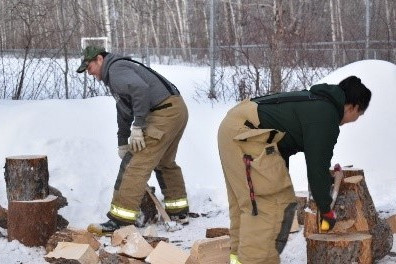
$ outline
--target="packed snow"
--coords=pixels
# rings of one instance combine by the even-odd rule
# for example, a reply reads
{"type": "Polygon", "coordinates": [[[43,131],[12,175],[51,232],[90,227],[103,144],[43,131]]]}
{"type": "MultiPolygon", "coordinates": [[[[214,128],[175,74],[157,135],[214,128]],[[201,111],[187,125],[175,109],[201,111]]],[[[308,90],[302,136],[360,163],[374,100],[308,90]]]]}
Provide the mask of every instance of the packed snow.
{"type": "MultiPolygon", "coordinates": [[[[69,221],[69,227],[84,228],[90,223],[107,221],[106,213],[109,209],[114,183],[117,176],[120,160],[117,154],[117,131],[115,101],[110,97],[97,97],[88,99],[25,101],[0,100],[0,160],[4,167],[6,157],[17,155],[44,155],[48,157],[50,179],[49,184],[61,191],[68,201],[69,205],[58,212],[69,221]]],[[[183,95],[189,109],[189,122],[179,148],[177,161],[183,169],[191,212],[207,215],[190,219],[190,224],[178,231],[169,234],[161,225],[157,225],[157,231],[160,236],[168,237],[171,242],[187,252],[194,242],[205,237],[206,228],[215,227],[229,227],[227,195],[217,148],[217,127],[228,110],[236,103],[212,102],[200,102],[194,99],[195,91],[207,87],[209,80],[209,68],[205,67],[171,66],[155,65],[152,67],[175,83],[183,95]]],[[[383,218],[396,214],[396,173],[393,165],[396,142],[393,138],[396,127],[395,109],[396,87],[396,65],[389,62],[374,60],[367,60],[353,63],[337,70],[318,82],[336,83],[350,75],[357,75],[373,94],[371,103],[365,114],[356,122],[341,127],[341,133],[335,149],[332,164],[351,165],[364,170],[366,181],[377,210],[383,218]]],[[[43,247],[29,248],[14,240],[9,243],[6,237],[8,230],[0,228],[0,263],[46,263],[44,259],[45,251],[43,247]]],[[[306,264],[306,243],[301,230],[290,235],[288,243],[281,256],[281,264],[306,264]]],[[[307,191],[307,184],[304,154],[298,154],[291,158],[290,171],[293,183],[296,191],[307,191]]],[[[0,180],[0,206],[7,208],[7,200],[5,182],[0,180]]],[[[156,187],[156,196],[162,198],[155,177],[151,177],[149,184],[156,187]]],[[[377,263],[396,263],[396,256],[387,256],[377,263]]],[[[104,237],[99,241],[108,245],[110,240],[104,237]]],[[[107,250],[117,250],[107,246],[107,250]]],[[[396,246],[391,251],[396,252],[396,246]]]]}

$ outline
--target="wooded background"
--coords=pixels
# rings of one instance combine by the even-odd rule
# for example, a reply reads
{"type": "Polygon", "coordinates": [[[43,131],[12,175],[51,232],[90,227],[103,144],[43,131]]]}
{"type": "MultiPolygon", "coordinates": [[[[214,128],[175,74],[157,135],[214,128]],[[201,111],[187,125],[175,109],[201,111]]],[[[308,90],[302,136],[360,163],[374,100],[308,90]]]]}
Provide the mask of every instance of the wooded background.
{"type": "MultiPolygon", "coordinates": [[[[290,1],[274,0],[0,0],[0,93],[0,98],[27,99],[52,98],[83,98],[97,95],[108,94],[108,90],[97,83],[88,84],[74,73],[76,65],[70,66],[70,59],[80,57],[82,38],[99,37],[108,37],[107,45],[112,52],[131,55],[148,64],[152,62],[169,64],[180,63],[215,66],[215,86],[207,89],[204,94],[211,98],[229,98],[240,100],[247,97],[281,91],[307,88],[316,80],[335,68],[363,59],[378,59],[396,62],[396,0],[296,0],[290,1]],[[38,70],[37,62],[47,64],[45,74],[32,81],[32,77],[38,70]],[[48,76],[56,68],[60,71],[56,84],[48,76]],[[85,87],[83,92],[73,93],[74,85],[85,87]],[[33,85],[27,93],[27,85],[33,85]]],[[[87,41],[86,43],[104,45],[103,41],[87,41]]]]}

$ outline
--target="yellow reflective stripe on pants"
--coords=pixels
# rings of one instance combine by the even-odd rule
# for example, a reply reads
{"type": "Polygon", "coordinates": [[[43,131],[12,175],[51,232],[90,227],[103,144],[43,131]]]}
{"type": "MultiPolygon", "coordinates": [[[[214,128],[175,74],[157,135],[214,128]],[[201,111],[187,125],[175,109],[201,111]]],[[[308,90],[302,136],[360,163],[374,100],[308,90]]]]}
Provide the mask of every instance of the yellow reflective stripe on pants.
{"type": "Polygon", "coordinates": [[[179,209],[183,208],[188,207],[188,203],[187,198],[179,198],[181,199],[171,200],[166,200],[164,201],[166,210],[167,209],[179,209]]]}
{"type": "Polygon", "coordinates": [[[238,257],[237,255],[231,254],[230,255],[230,264],[241,264],[243,263],[239,262],[238,257]]]}
{"type": "Polygon", "coordinates": [[[113,204],[111,204],[110,213],[115,216],[125,220],[134,221],[136,220],[139,214],[139,212],[119,207],[113,204]]]}

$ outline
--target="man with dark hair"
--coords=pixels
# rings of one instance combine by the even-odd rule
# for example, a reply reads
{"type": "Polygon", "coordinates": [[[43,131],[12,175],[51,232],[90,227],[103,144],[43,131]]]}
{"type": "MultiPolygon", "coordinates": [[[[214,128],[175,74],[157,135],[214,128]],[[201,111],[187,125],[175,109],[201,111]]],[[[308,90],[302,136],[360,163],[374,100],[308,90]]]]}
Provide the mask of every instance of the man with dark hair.
{"type": "Polygon", "coordinates": [[[333,150],[340,132],[339,126],[356,120],[367,110],[371,97],[371,92],[361,82],[359,78],[351,76],[336,85],[323,84],[315,85],[309,90],[282,93],[245,100],[230,110],[220,125],[218,135],[218,147],[226,184],[229,203],[231,247],[230,262],[248,264],[263,263],[270,264],[279,263],[279,256],[286,244],[296,206],[295,195],[288,170],[289,157],[299,152],[304,152],[306,161],[308,182],[314,199],[321,213],[321,219],[328,221],[331,230],[336,221],[336,216],[330,207],[332,200],[330,193],[332,178],[329,171],[333,150]]]}
{"type": "Polygon", "coordinates": [[[122,160],[118,176],[115,183],[113,197],[108,215],[109,221],[99,224],[90,224],[87,231],[100,234],[110,233],[123,225],[138,224],[140,215],[140,204],[145,192],[147,183],[153,170],[155,171],[164,198],[165,208],[171,219],[184,224],[188,223],[188,215],[189,209],[183,176],[180,168],[175,161],[178,145],[187,123],[188,117],[187,108],[177,88],[165,78],[153,70],[130,58],[106,52],[103,48],[95,46],[89,46],[84,49],[82,63],[76,72],[81,73],[85,71],[108,86],[116,102],[118,130],[118,154],[122,160]]]}

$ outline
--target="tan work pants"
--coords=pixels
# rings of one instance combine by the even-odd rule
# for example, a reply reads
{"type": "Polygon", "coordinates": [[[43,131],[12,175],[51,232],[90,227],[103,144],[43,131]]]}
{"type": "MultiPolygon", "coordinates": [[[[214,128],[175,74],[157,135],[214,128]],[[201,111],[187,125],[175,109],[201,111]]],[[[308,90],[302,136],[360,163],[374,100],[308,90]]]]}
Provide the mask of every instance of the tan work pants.
{"type": "Polygon", "coordinates": [[[229,203],[231,247],[231,253],[238,255],[239,261],[243,264],[266,264],[279,263],[279,255],[285,246],[294,215],[296,205],[294,192],[290,177],[284,161],[279,152],[276,143],[283,137],[284,133],[270,129],[253,129],[246,126],[246,121],[257,128],[259,124],[257,112],[257,104],[248,100],[245,100],[230,110],[220,125],[218,135],[219,152],[226,184],[229,203]],[[258,215],[252,215],[252,208],[251,193],[247,179],[246,164],[243,159],[245,154],[252,156],[250,173],[257,207],[258,215]],[[272,137],[271,144],[266,141],[272,137]]]}
{"type": "Polygon", "coordinates": [[[188,110],[181,96],[171,96],[160,104],[162,105],[172,103],[171,107],[166,108],[152,112],[147,118],[147,127],[144,131],[144,135],[146,148],[139,152],[134,153],[123,159],[115,186],[112,203],[113,205],[133,211],[139,212],[141,201],[144,195],[146,185],[153,170],[160,171],[162,180],[161,189],[165,199],[174,200],[186,197],[185,185],[181,169],[175,161],[178,145],[182,136],[188,120],[188,110]]]}

